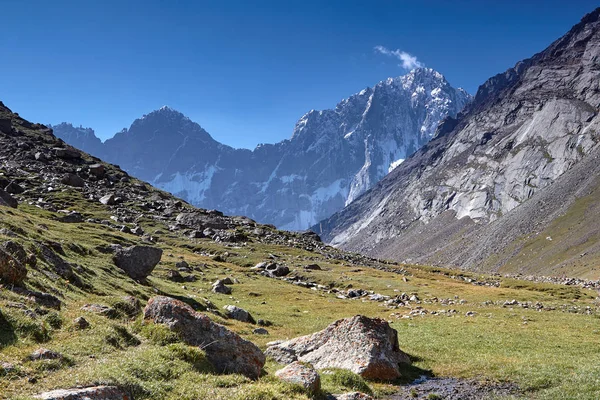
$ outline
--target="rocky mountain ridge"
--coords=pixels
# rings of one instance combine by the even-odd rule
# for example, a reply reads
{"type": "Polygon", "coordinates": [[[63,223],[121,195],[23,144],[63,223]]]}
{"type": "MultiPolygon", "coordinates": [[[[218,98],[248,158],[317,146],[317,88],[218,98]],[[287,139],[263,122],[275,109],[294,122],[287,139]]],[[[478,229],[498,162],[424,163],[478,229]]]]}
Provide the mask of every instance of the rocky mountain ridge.
{"type": "Polygon", "coordinates": [[[511,260],[518,259],[534,239],[581,197],[591,192],[595,175],[573,176],[572,170],[585,175],[585,169],[575,169],[580,163],[590,171],[596,171],[600,123],[598,112],[600,105],[599,69],[600,49],[600,10],[595,10],[545,50],[490,79],[480,87],[470,108],[457,119],[448,119],[441,124],[435,138],[369,191],[342,211],[313,228],[332,244],[377,256],[470,268],[511,268],[516,272],[568,273],[574,267],[597,253],[584,251],[596,245],[590,233],[578,238],[577,251],[572,245],[569,253],[539,263],[511,264],[511,260]]]}
{"type": "Polygon", "coordinates": [[[261,222],[273,224],[283,229],[301,230],[332,214],[351,202],[397,166],[407,157],[431,139],[440,120],[448,116],[456,116],[471,98],[463,89],[453,89],[443,76],[434,70],[421,68],[401,77],[387,79],[340,102],[335,109],[308,112],[297,123],[290,139],[274,144],[259,145],[255,150],[235,149],[217,142],[202,128],[177,111],[164,107],[135,121],[130,128],[118,133],[99,149],[90,147],[63,125],[54,126],[55,135],[101,158],[119,165],[132,174],[203,208],[218,208],[229,214],[246,215],[261,222]]]}

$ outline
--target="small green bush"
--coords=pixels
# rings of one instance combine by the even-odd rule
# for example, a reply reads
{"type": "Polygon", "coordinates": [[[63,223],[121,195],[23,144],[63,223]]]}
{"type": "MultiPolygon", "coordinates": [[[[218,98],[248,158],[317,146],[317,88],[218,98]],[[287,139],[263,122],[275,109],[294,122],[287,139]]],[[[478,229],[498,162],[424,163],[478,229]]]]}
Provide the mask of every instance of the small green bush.
{"type": "Polygon", "coordinates": [[[171,331],[167,326],[160,324],[146,323],[142,323],[137,326],[137,328],[140,334],[147,339],[152,343],[156,345],[163,346],[174,343],[181,341],[178,333],[171,331]]]}
{"type": "Polygon", "coordinates": [[[323,386],[336,392],[343,391],[357,391],[369,394],[373,394],[373,391],[361,376],[348,370],[333,368],[324,369],[321,375],[323,386]]]}

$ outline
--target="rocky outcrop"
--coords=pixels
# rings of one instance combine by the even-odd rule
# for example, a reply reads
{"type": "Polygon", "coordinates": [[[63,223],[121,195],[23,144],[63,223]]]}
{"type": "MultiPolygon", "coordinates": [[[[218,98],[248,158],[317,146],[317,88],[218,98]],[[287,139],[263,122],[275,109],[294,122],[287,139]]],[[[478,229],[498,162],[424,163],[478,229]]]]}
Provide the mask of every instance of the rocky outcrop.
{"type": "Polygon", "coordinates": [[[126,391],[114,386],[95,386],[95,387],[67,389],[61,389],[43,393],[33,397],[36,399],[47,400],[131,400],[131,398],[126,391]]]}
{"type": "Polygon", "coordinates": [[[254,379],[259,377],[265,362],[265,356],[258,347],[221,325],[214,323],[205,315],[196,312],[189,306],[183,302],[166,297],[159,296],[150,299],[144,311],[144,319],[164,324],[180,335],[183,341],[190,345],[201,347],[206,353],[208,359],[219,372],[234,373],[239,373],[254,379]]]}
{"type": "MultiPolygon", "coordinates": [[[[471,106],[456,120],[442,124],[435,138],[396,169],[370,191],[343,210],[312,228],[328,242],[342,248],[403,261],[451,265],[473,268],[489,263],[487,268],[498,269],[519,253],[525,244],[520,238],[536,235],[561,214],[562,204],[540,199],[541,194],[558,191],[555,183],[584,160],[597,158],[600,139],[600,118],[597,113],[600,102],[598,60],[600,56],[600,11],[596,10],[544,51],[489,80],[481,86],[471,106]],[[510,219],[532,201],[538,210],[510,219]]],[[[572,204],[576,192],[586,192],[582,186],[571,185],[571,191],[560,189],[558,197],[572,204]]]]}
{"type": "Polygon", "coordinates": [[[275,376],[284,381],[302,386],[308,393],[316,394],[320,391],[321,383],[319,374],[312,365],[297,361],[295,361],[285,367],[275,372],[275,376]]]}
{"type": "Polygon", "coordinates": [[[400,350],[396,331],[384,320],[357,315],[357,316],[336,321],[320,332],[282,342],[269,343],[266,354],[278,362],[287,364],[296,361],[308,362],[318,369],[331,368],[347,369],[369,379],[392,380],[402,376],[398,364],[410,364],[410,358],[400,350]]]}
{"type": "Polygon", "coordinates": [[[162,257],[162,249],[156,247],[135,245],[125,248],[117,248],[113,257],[113,261],[115,265],[124,271],[133,279],[144,279],[151,273],[162,257]]]}
{"type": "Polygon", "coordinates": [[[255,150],[235,149],[217,142],[202,128],[177,111],[164,107],[134,121],[129,128],[118,133],[97,150],[97,144],[80,140],[94,133],[63,124],[53,127],[57,135],[72,144],[123,167],[130,173],[180,197],[195,205],[210,209],[215,207],[231,215],[246,215],[262,223],[270,223],[284,229],[302,230],[337,211],[368,189],[411,154],[431,139],[440,120],[447,116],[456,116],[471,98],[464,90],[451,87],[444,77],[434,70],[421,68],[401,77],[387,79],[342,101],[333,109],[320,111],[312,110],[300,118],[293,130],[291,138],[276,144],[259,145],[255,150]]]}

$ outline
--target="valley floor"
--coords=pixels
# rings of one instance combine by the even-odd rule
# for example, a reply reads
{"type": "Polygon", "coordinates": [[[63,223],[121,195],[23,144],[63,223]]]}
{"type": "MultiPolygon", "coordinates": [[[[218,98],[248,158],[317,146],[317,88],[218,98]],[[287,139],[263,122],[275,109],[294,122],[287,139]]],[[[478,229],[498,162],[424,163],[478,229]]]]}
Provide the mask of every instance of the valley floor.
{"type": "Polygon", "coordinates": [[[447,391],[457,385],[482,385],[476,396],[543,399],[598,399],[600,395],[600,324],[597,291],[571,286],[531,282],[418,266],[372,263],[371,267],[358,264],[353,257],[334,257],[338,250],[328,248],[324,251],[250,241],[242,245],[219,243],[209,239],[193,239],[166,232],[165,227],[153,220],[139,221],[145,232],[155,232],[164,251],[162,260],[145,284],[136,283],[114,267],[109,256],[98,250],[112,243],[132,244],[141,240],[135,235],[118,232],[107,226],[89,223],[71,224],[55,221],[52,213],[27,204],[16,210],[0,209],[0,224],[4,234],[15,231],[18,237],[1,237],[6,240],[57,242],[64,248],[66,259],[83,267],[86,285],[83,289],[48,273],[42,266],[29,270],[27,289],[48,291],[62,300],[61,311],[43,308],[6,285],[0,291],[0,362],[13,366],[0,371],[0,398],[23,399],[46,390],[98,384],[114,384],[128,388],[137,399],[303,399],[308,397],[303,390],[274,378],[274,372],[282,366],[268,360],[264,376],[254,382],[240,375],[221,375],[212,373],[201,350],[185,345],[164,328],[143,322],[141,315],[127,315],[122,298],[127,294],[143,302],[158,294],[176,297],[200,309],[209,308],[207,315],[264,349],[268,342],[314,333],[336,320],[358,314],[386,319],[397,330],[401,349],[410,355],[414,363],[397,383],[365,382],[361,377],[336,371],[323,375],[323,396],[355,390],[372,393],[376,398],[450,398],[447,391]],[[272,322],[267,335],[252,334],[256,325],[225,318],[224,305],[236,305],[249,311],[256,318],[272,322]],[[291,268],[292,272],[285,278],[268,278],[250,268],[268,258],[291,268]],[[197,281],[180,283],[169,280],[169,274],[182,259],[189,264],[197,281]],[[41,346],[64,355],[61,360],[31,361],[26,357],[41,346]],[[233,280],[231,296],[210,291],[214,280],[227,277],[233,280]],[[108,305],[119,312],[111,317],[81,309],[86,304],[108,305]],[[406,386],[422,377],[456,378],[468,381],[427,381],[423,385],[406,386]],[[84,330],[76,329],[73,321],[82,315],[92,326],[84,330]],[[352,299],[349,289],[366,291],[352,299]],[[318,264],[322,270],[304,269],[307,264],[318,264]]]}

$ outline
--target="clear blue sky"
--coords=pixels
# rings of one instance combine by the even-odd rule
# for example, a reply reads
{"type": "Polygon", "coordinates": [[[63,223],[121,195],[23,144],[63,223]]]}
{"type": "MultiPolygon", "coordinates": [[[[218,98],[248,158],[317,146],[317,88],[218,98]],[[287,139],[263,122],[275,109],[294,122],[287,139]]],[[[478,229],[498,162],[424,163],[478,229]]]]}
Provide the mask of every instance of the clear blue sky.
{"type": "Polygon", "coordinates": [[[257,143],[270,143],[289,137],[298,118],[311,109],[331,108],[343,98],[388,77],[405,74],[398,59],[374,50],[376,46],[410,53],[421,63],[444,74],[452,85],[465,87],[472,95],[485,79],[544,48],[597,6],[593,1],[512,0],[496,1],[358,1],[352,0],[210,1],[4,0],[2,7],[2,28],[0,72],[0,100],[24,117],[36,122],[55,123],[65,121],[92,127],[103,140],[129,125],[134,119],[164,105],[178,109],[205,128],[216,139],[232,146],[253,148],[257,143]]]}

